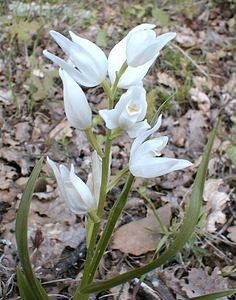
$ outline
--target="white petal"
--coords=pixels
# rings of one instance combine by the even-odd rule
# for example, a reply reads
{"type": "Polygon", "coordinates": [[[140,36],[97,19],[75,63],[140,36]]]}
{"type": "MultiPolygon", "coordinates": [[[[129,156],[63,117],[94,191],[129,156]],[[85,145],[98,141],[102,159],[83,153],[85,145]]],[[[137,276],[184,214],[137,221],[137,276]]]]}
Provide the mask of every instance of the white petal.
{"type": "Polygon", "coordinates": [[[112,48],[108,57],[108,72],[110,80],[113,85],[114,82],[116,77],[116,73],[118,72],[125,61],[126,59],[126,39],[124,39],[122,40],[112,48]]]}
{"type": "Polygon", "coordinates": [[[71,125],[78,129],[86,129],[90,127],[92,123],[92,112],[85,95],[81,88],[80,87],[64,70],[60,70],[59,74],[63,82],[64,88],[63,90],[64,94],[64,103],[66,115],[71,125]]]}
{"type": "Polygon", "coordinates": [[[118,87],[126,89],[134,85],[138,85],[142,86],[142,81],[144,77],[147,73],[154,62],[156,58],[156,57],[149,61],[145,64],[141,66],[135,67],[136,68],[129,66],[128,67],[124,74],[122,75],[118,85],[118,87]]]}
{"type": "Polygon", "coordinates": [[[69,57],[70,54],[70,49],[73,45],[73,42],[58,32],[52,30],[51,29],[50,34],[56,42],[69,57]]]}
{"type": "Polygon", "coordinates": [[[112,110],[104,109],[99,111],[100,116],[102,117],[106,124],[106,127],[110,129],[114,129],[119,127],[118,120],[117,110],[113,109],[112,110]]]}
{"type": "Polygon", "coordinates": [[[142,121],[146,114],[147,107],[146,96],[146,92],[144,88],[139,86],[133,86],[129,88],[127,92],[123,94],[118,102],[115,107],[115,110],[117,110],[118,119],[119,127],[124,129],[127,130],[131,128],[136,122],[141,121],[142,121]]]}
{"type": "Polygon", "coordinates": [[[73,42],[68,39],[61,34],[55,31],[50,31],[50,34],[67,55],[69,56],[72,61],[77,67],[81,73],[83,73],[85,77],[87,77],[85,81],[87,82],[91,81],[89,85],[90,86],[98,85],[105,79],[107,71],[107,60],[106,56],[102,50],[96,45],[88,40],[79,37],[72,32],[70,32],[73,42]]]}
{"type": "Polygon", "coordinates": [[[150,126],[147,122],[147,120],[146,120],[139,122],[135,123],[132,127],[127,130],[127,132],[130,138],[135,138],[139,135],[144,131],[145,131],[150,128],[150,126]]]}
{"type": "Polygon", "coordinates": [[[76,44],[80,46],[81,50],[89,56],[91,57],[92,61],[91,63],[94,65],[94,72],[96,72],[97,76],[100,77],[101,83],[105,78],[107,73],[108,63],[107,58],[105,54],[97,45],[86,39],[80,37],[73,33],[74,32],[69,31],[70,35],[72,39],[76,44]]]}
{"type": "Polygon", "coordinates": [[[167,144],[168,142],[168,137],[166,136],[162,136],[152,139],[146,141],[139,146],[135,152],[132,158],[132,160],[134,156],[137,160],[140,158],[144,157],[148,158],[149,157],[155,157],[156,155],[156,153],[160,153],[167,144]]]}
{"type": "Polygon", "coordinates": [[[66,199],[67,197],[66,192],[64,186],[64,179],[66,178],[63,178],[55,162],[53,161],[48,157],[47,158],[47,162],[52,169],[55,177],[56,177],[57,182],[59,190],[63,199],[66,199]]]}
{"type": "Polygon", "coordinates": [[[174,32],[168,32],[166,33],[165,33],[161,35],[158,36],[156,40],[156,42],[158,43],[159,49],[158,47],[159,51],[170,41],[176,37],[176,33],[174,32]]]}
{"type": "Polygon", "coordinates": [[[135,112],[131,114],[128,111],[128,109],[125,109],[121,114],[118,119],[119,127],[125,130],[127,130],[133,126],[134,126],[137,121],[139,113],[140,112],[135,112]]]}
{"type": "MultiPolygon", "coordinates": [[[[115,82],[116,74],[120,69],[123,64],[126,60],[126,45],[127,39],[133,34],[137,32],[141,31],[145,29],[151,29],[155,28],[155,24],[148,24],[144,23],[144,24],[139,25],[132,29],[125,38],[122,39],[119,43],[114,46],[109,55],[108,60],[108,73],[112,84],[115,82]]],[[[124,88],[126,89],[133,85],[142,85],[143,78],[146,74],[153,63],[155,61],[156,57],[145,64],[136,68],[131,67],[129,66],[121,78],[118,85],[120,88],[124,88]]]]}
{"type": "Polygon", "coordinates": [[[182,169],[188,167],[192,165],[192,163],[186,160],[162,157],[155,157],[157,158],[153,158],[141,159],[137,161],[130,163],[129,167],[131,172],[134,176],[146,178],[152,178],[164,175],[173,171],[182,169]]]}
{"type": "Polygon", "coordinates": [[[81,85],[88,87],[92,87],[96,85],[96,82],[92,81],[91,77],[89,80],[84,74],[74,68],[74,66],[66,62],[62,59],[46,50],[44,50],[43,53],[43,55],[58,65],[64,70],[77,82],[81,85]]]}
{"type": "Polygon", "coordinates": [[[152,30],[143,30],[143,31],[132,34],[127,40],[126,50],[127,62],[129,66],[136,67],[144,64],[153,58],[159,52],[158,50],[158,46],[156,46],[156,33],[152,30]]]}
{"type": "Polygon", "coordinates": [[[142,65],[151,60],[158,57],[162,48],[171,40],[177,35],[171,32],[167,33],[161,35],[156,38],[156,33],[152,30],[143,30],[142,32],[138,32],[130,36],[127,42],[126,55],[127,53],[127,62],[129,66],[136,67],[142,65]]]}
{"type": "Polygon", "coordinates": [[[52,169],[58,183],[58,184],[62,185],[63,182],[62,179],[61,175],[55,162],[48,157],[47,158],[47,162],[52,169]]]}
{"type": "Polygon", "coordinates": [[[130,152],[130,156],[132,156],[132,155],[143,142],[152,134],[160,128],[162,119],[162,115],[160,115],[158,119],[156,124],[150,129],[140,134],[134,141],[131,148],[130,152]]]}
{"type": "Polygon", "coordinates": [[[98,155],[96,151],[95,150],[92,154],[92,169],[93,187],[93,195],[97,203],[98,203],[100,194],[101,181],[102,177],[102,160],[100,156],[98,155]]]}
{"type": "Polygon", "coordinates": [[[133,34],[139,31],[146,30],[150,30],[155,28],[157,26],[154,24],[147,23],[143,23],[139,25],[138,25],[131,30],[126,37],[128,37],[133,34]]]}
{"type": "MultiPolygon", "coordinates": [[[[88,211],[96,207],[96,203],[89,188],[74,172],[74,168],[71,168],[70,175],[70,180],[74,188],[77,192],[80,197],[81,198],[77,200],[81,202],[81,204],[82,204],[86,206],[87,210],[88,211]]],[[[78,211],[77,213],[79,213],[78,211]]]]}
{"type": "Polygon", "coordinates": [[[61,177],[63,181],[68,180],[70,171],[69,172],[68,168],[61,164],[59,167],[61,177]]]}

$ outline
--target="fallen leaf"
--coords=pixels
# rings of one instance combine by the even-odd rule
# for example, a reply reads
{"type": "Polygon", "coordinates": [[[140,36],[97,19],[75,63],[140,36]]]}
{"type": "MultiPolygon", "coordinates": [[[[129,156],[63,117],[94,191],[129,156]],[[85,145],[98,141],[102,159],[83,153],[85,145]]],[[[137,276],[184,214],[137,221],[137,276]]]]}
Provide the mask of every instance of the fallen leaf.
{"type": "Polygon", "coordinates": [[[12,187],[13,181],[16,176],[17,178],[17,171],[14,167],[3,164],[0,164],[0,190],[4,190],[12,187]]]}
{"type": "Polygon", "coordinates": [[[68,137],[72,137],[72,133],[73,131],[69,122],[65,119],[63,119],[60,123],[55,126],[49,133],[49,137],[50,139],[54,139],[58,140],[63,136],[68,137]]]}
{"type": "Polygon", "coordinates": [[[158,80],[159,83],[172,88],[177,88],[177,82],[173,77],[166,73],[162,72],[158,72],[157,74],[158,80]]]}
{"type": "Polygon", "coordinates": [[[1,88],[0,93],[0,102],[4,103],[6,105],[10,105],[12,103],[13,99],[12,91],[10,90],[2,90],[1,88]]]}
{"type": "Polygon", "coordinates": [[[29,157],[23,148],[19,148],[15,149],[7,147],[2,147],[0,150],[0,157],[8,161],[9,162],[13,162],[20,166],[22,175],[26,175],[29,174],[30,168],[32,164],[29,162],[30,158],[29,157]]]}
{"type": "MultiPolygon", "coordinates": [[[[202,295],[215,292],[225,290],[228,288],[228,283],[227,279],[226,279],[221,276],[221,271],[220,273],[219,268],[216,267],[211,274],[210,276],[209,273],[209,268],[201,269],[194,268],[192,269],[191,270],[186,278],[181,280],[182,289],[186,292],[187,296],[191,298],[193,297],[202,296],[202,295]]],[[[224,300],[227,300],[227,297],[222,297],[218,299],[224,300]]]]}
{"type": "Polygon", "coordinates": [[[211,105],[209,97],[203,92],[199,90],[196,88],[191,88],[190,91],[191,99],[195,102],[197,103],[198,107],[201,111],[205,113],[209,113],[211,105]]]}
{"type": "Polygon", "coordinates": [[[187,110],[189,111],[185,114],[184,118],[187,118],[188,122],[188,127],[189,131],[187,140],[185,145],[188,150],[188,151],[193,158],[199,158],[199,157],[202,153],[203,148],[206,143],[206,134],[204,129],[207,128],[207,124],[206,119],[203,115],[201,111],[191,110],[187,110]]]}
{"type": "Polygon", "coordinates": [[[232,240],[232,241],[236,243],[236,221],[234,226],[230,226],[227,230],[229,233],[227,236],[228,238],[232,240]]]}
{"type": "MultiPolygon", "coordinates": [[[[37,252],[34,262],[35,267],[51,268],[58,262],[63,251],[67,247],[76,248],[85,238],[85,229],[83,223],[76,223],[76,215],[71,212],[66,206],[63,200],[60,198],[51,201],[43,202],[38,200],[38,192],[37,194],[37,198],[34,197],[31,205],[28,228],[29,236],[33,238],[38,229],[42,232],[43,240],[37,252]]],[[[34,250],[32,241],[30,241],[31,249],[34,250]]]]}
{"type": "Polygon", "coordinates": [[[29,123],[27,122],[21,122],[16,125],[15,126],[15,139],[21,142],[25,142],[30,140],[30,133],[31,127],[29,123]]]}
{"type": "MultiPolygon", "coordinates": [[[[113,238],[112,249],[118,249],[124,253],[129,253],[136,256],[155,250],[161,237],[161,230],[159,225],[152,211],[144,218],[136,221],[131,222],[120,227],[115,233],[113,238]]],[[[171,217],[171,206],[168,204],[156,210],[158,214],[161,218],[163,223],[168,227],[171,217]]]]}
{"type": "Polygon", "coordinates": [[[190,28],[186,27],[179,27],[178,29],[178,33],[176,37],[176,41],[181,45],[186,48],[190,48],[195,46],[198,45],[199,45],[199,43],[198,39],[195,34],[190,28]]]}
{"type": "Polygon", "coordinates": [[[222,179],[210,179],[206,181],[203,196],[204,201],[208,202],[207,203],[205,207],[205,210],[208,214],[206,226],[206,230],[209,232],[215,232],[217,228],[216,227],[216,223],[223,224],[226,222],[226,217],[224,213],[222,211],[224,208],[226,204],[230,199],[227,193],[223,191],[219,191],[219,189],[223,187],[225,189],[229,188],[228,187],[223,185],[225,184],[224,183],[222,179]]]}

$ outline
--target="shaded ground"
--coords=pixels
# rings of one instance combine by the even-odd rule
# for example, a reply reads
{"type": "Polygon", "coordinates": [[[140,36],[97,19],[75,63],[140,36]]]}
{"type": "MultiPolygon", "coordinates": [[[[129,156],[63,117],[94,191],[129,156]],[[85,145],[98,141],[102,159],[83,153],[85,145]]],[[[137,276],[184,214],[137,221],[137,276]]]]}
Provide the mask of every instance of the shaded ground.
{"type": "MultiPolygon", "coordinates": [[[[18,294],[15,277],[15,268],[18,262],[14,236],[14,229],[16,212],[23,189],[37,158],[48,155],[56,161],[76,165],[78,173],[85,181],[90,170],[90,149],[83,134],[70,126],[65,118],[62,97],[62,85],[58,77],[57,68],[42,56],[42,50],[46,48],[55,53],[62,54],[48,35],[49,30],[53,29],[67,35],[69,30],[95,42],[107,52],[133,27],[144,22],[157,24],[157,32],[161,33],[170,30],[177,32],[177,39],[167,47],[146,77],[145,82],[149,101],[148,119],[169,96],[173,95],[171,103],[166,109],[160,133],[170,136],[170,142],[163,155],[189,159],[195,164],[190,169],[173,173],[154,180],[143,180],[137,179],[113,241],[100,267],[98,278],[108,278],[133,267],[142,265],[150,260],[162,236],[154,218],[149,201],[160,210],[166,224],[170,224],[170,236],[174,235],[183,216],[185,204],[189,197],[193,180],[210,131],[218,117],[219,111],[223,107],[222,120],[211,158],[205,192],[203,213],[196,233],[179,255],[164,267],[147,275],[145,282],[152,290],[146,287],[140,288],[136,299],[184,299],[220,289],[236,287],[236,203],[235,199],[236,131],[236,64],[235,57],[236,45],[235,4],[231,1],[173,1],[158,2],[142,1],[109,1],[40,1],[31,4],[27,1],[3,1],[0,5],[0,50],[0,121],[1,127],[0,170],[0,213],[1,222],[0,259],[1,299],[17,299],[18,294]],[[133,228],[140,235],[133,239],[133,228]],[[159,287],[154,284],[161,279],[159,287]]],[[[56,295],[51,299],[69,299],[72,294],[81,275],[85,253],[83,221],[69,212],[57,195],[55,181],[45,164],[32,203],[29,224],[30,247],[35,271],[45,284],[49,293],[56,295]],[[38,244],[36,238],[42,235],[43,239],[38,244]]],[[[131,139],[124,135],[114,142],[113,151],[112,174],[127,165],[131,139]]],[[[132,295],[135,282],[95,295],[93,299],[117,299],[126,300],[132,295]]],[[[86,91],[90,103],[93,107],[94,114],[105,105],[103,89],[95,88],[86,91]]],[[[107,205],[108,211],[120,191],[121,186],[110,193],[107,205]]],[[[96,118],[99,140],[103,142],[102,120],[96,118]]],[[[170,244],[168,239],[163,244],[163,248],[170,244]]]]}

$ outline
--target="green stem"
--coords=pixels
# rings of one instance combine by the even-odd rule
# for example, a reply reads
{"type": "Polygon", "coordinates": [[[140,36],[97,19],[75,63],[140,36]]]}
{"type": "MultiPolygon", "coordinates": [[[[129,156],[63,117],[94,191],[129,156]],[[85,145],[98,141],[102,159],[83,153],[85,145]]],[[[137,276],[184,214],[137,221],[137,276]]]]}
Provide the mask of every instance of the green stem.
{"type": "Polygon", "coordinates": [[[89,128],[85,130],[86,135],[88,140],[91,145],[97,152],[100,157],[103,157],[103,153],[98,143],[96,138],[93,133],[91,128],[89,128]]]}
{"type": "Polygon", "coordinates": [[[126,167],[119,171],[116,175],[109,183],[107,187],[107,191],[108,193],[111,189],[112,191],[112,188],[118,184],[123,177],[124,180],[124,176],[128,173],[129,169],[127,165],[126,167]]]}
{"type": "Polygon", "coordinates": [[[131,174],[130,174],[123,190],[119,198],[120,199],[117,199],[110,212],[106,226],[96,248],[96,250],[91,263],[91,268],[89,276],[89,279],[88,284],[92,281],[100,261],[106,249],[109,242],[117,221],[122,212],[125,205],[127,201],[128,195],[132,185],[134,178],[135,177],[131,174]]]}
{"type": "Polygon", "coordinates": [[[73,298],[73,300],[88,300],[89,296],[89,294],[82,294],[80,290],[84,287],[86,287],[90,271],[91,261],[93,257],[94,253],[95,243],[96,245],[97,234],[99,227],[100,223],[94,223],[93,226],[94,226],[93,229],[92,234],[87,252],[84,268],[84,271],[82,279],[80,285],[77,289],[73,298]]]}
{"type": "MultiPolygon", "coordinates": [[[[77,289],[75,294],[73,298],[73,300],[87,300],[89,296],[90,295],[85,295],[81,293],[81,289],[85,287],[87,285],[91,271],[90,270],[92,267],[92,259],[94,255],[94,250],[97,238],[100,222],[95,222],[94,225],[91,238],[87,252],[85,263],[84,272],[81,282],[80,286],[77,289]]],[[[101,218],[103,213],[106,197],[107,185],[108,179],[108,175],[110,166],[109,161],[110,163],[110,153],[111,145],[110,134],[110,130],[107,135],[106,143],[105,148],[105,153],[102,159],[102,176],[100,192],[98,208],[96,214],[96,215],[100,220],[101,218]]]]}
{"type": "Polygon", "coordinates": [[[89,217],[90,217],[94,224],[95,223],[99,223],[100,221],[100,219],[97,215],[95,210],[90,210],[92,211],[88,212],[89,217]]]}
{"type": "Polygon", "coordinates": [[[109,137],[110,137],[110,130],[107,135],[107,138],[105,148],[105,152],[104,156],[102,160],[102,178],[100,191],[99,202],[97,211],[97,215],[100,219],[102,216],[105,204],[107,189],[108,178],[110,165],[110,156],[111,144],[112,142],[109,137]]]}
{"type": "Polygon", "coordinates": [[[109,109],[113,108],[114,104],[114,100],[118,85],[119,81],[121,77],[124,73],[128,67],[127,62],[125,61],[116,75],[116,77],[111,90],[112,96],[109,107],[109,109]]]}
{"type": "Polygon", "coordinates": [[[102,86],[105,93],[108,97],[109,101],[111,100],[113,96],[112,97],[112,92],[110,87],[109,84],[106,79],[102,82],[102,86]]]}

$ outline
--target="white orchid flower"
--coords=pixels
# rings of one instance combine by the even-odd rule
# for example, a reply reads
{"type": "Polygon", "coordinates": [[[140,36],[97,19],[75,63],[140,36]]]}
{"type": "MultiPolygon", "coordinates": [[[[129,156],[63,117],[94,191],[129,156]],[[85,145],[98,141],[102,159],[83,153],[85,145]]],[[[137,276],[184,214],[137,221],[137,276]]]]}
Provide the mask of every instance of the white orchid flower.
{"type": "Polygon", "coordinates": [[[144,88],[139,86],[131,86],[127,92],[123,94],[114,109],[108,110],[109,109],[100,110],[99,113],[106,123],[106,127],[110,129],[121,128],[126,131],[131,138],[138,136],[142,132],[150,127],[146,120],[143,121],[146,115],[147,107],[146,96],[146,92],[144,88]]]}
{"type": "Polygon", "coordinates": [[[157,37],[155,31],[154,32],[155,25],[149,24],[144,23],[144,24],[139,25],[132,29],[125,38],[120,41],[111,51],[108,58],[108,72],[111,82],[114,83],[117,73],[120,69],[124,62],[127,61],[128,67],[125,72],[122,76],[119,82],[118,86],[121,88],[127,88],[133,85],[142,85],[142,81],[144,77],[148,71],[150,67],[159,55],[160,50],[171,40],[175,37],[176,34],[171,32],[161,35],[157,37]]]}
{"type": "Polygon", "coordinates": [[[69,209],[74,213],[80,215],[86,214],[92,211],[97,209],[98,202],[101,182],[101,160],[97,153],[93,153],[92,157],[92,175],[89,180],[91,182],[86,184],[75,174],[73,163],[70,170],[62,164],[58,168],[55,162],[47,157],[47,161],[49,165],[52,169],[56,178],[60,194],[64,200],[69,209]]]}
{"type": "Polygon", "coordinates": [[[105,54],[97,45],[86,39],[80,37],[70,31],[69,33],[72,40],[70,40],[59,33],[55,31],[50,31],[51,36],[53,37],[56,42],[62,49],[66,53],[70,60],[70,62],[67,62],[51,53],[46,50],[43,51],[43,54],[49,59],[58,65],[63,69],[77,82],[81,85],[88,87],[93,87],[98,85],[103,82],[106,76],[107,72],[107,64],[108,66],[107,58],[105,54]]]}
{"type": "Polygon", "coordinates": [[[98,155],[96,151],[95,150],[92,154],[92,173],[88,175],[87,185],[92,193],[97,203],[98,203],[100,194],[101,181],[102,175],[102,160],[100,156],[98,155]]]}
{"type": "Polygon", "coordinates": [[[164,136],[159,137],[148,140],[146,139],[153,133],[158,130],[161,125],[161,116],[160,116],[155,126],[152,128],[144,132],[134,140],[131,148],[130,155],[129,167],[130,171],[134,176],[147,178],[151,178],[158,177],[176,170],[182,169],[188,167],[192,165],[192,163],[186,160],[164,157],[160,157],[161,152],[166,145],[168,141],[168,137],[164,136]]]}
{"type": "Polygon", "coordinates": [[[92,112],[85,95],[79,85],[75,82],[73,78],[69,76],[65,70],[59,69],[59,74],[63,82],[64,90],[63,88],[64,98],[64,102],[65,112],[68,120],[72,126],[78,129],[84,130],[90,127],[92,123],[92,112]]]}

